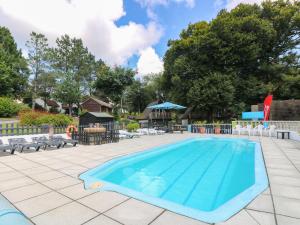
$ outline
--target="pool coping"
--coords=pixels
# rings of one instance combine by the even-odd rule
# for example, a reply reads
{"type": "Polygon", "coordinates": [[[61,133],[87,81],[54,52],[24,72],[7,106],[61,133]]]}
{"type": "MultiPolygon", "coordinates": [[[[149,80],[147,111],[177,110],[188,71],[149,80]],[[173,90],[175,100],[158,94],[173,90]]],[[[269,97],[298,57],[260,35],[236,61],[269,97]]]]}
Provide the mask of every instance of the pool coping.
{"type": "Polygon", "coordinates": [[[224,221],[236,214],[252,201],[256,197],[264,191],[269,185],[264,161],[261,146],[259,142],[251,141],[247,139],[235,138],[227,138],[231,140],[244,140],[255,143],[255,182],[253,185],[242,192],[216,209],[209,212],[198,210],[175,203],[146,195],[140,192],[125,188],[103,180],[93,178],[92,175],[100,169],[104,169],[122,160],[138,155],[143,155],[150,154],[164,148],[183,144],[194,139],[199,139],[203,140],[208,139],[220,139],[215,137],[206,137],[204,138],[195,137],[182,140],[181,141],[152,148],[147,149],[143,151],[115,158],[101,165],[82,173],[79,177],[79,179],[83,180],[86,189],[95,189],[99,191],[113,191],[154,205],[174,212],[186,216],[202,221],[210,223],[215,223],[224,221]]]}

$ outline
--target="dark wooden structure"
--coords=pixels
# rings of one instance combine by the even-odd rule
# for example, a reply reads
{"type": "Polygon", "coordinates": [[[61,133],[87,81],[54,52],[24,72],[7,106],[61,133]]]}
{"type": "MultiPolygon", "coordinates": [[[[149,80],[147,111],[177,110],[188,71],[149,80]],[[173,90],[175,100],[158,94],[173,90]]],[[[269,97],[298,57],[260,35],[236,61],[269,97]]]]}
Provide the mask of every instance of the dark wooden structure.
{"type": "Polygon", "coordinates": [[[80,144],[84,144],[89,145],[93,144],[96,145],[107,143],[119,142],[119,130],[117,125],[114,121],[114,117],[108,113],[100,112],[87,112],[80,116],[79,121],[79,125],[77,134],[74,134],[74,138],[78,140],[80,144]]]}
{"type": "MultiPolygon", "coordinates": [[[[300,100],[296,100],[293,99],[289,100],[273,100],[271,107],[270,114],[270,120],[287,121],[299,121],[300,119],[300,100]]],[[[258,104],[258,109],[259,111],[263,111],[263,103],[259,103],[261,104],[258,104]]]]}
{"type": "Polygon", "coordinates": [[[85,113],[79,117],[79,125],[82,126],[89,126],[90,124],[94,124],[98,123],[102,124],[103,123],[113,122],[114,121],[114,117],[111,115],[107,113],[101,112],[87,112],[85,113]]]}
{"type": "Polygon", "coordinates": [[[96,98],[94,97],[88,97],[81,105],[81,107],[85,110],[89,111],[90,112],[101,112],[112,113],[112,105],[96,98]]]}

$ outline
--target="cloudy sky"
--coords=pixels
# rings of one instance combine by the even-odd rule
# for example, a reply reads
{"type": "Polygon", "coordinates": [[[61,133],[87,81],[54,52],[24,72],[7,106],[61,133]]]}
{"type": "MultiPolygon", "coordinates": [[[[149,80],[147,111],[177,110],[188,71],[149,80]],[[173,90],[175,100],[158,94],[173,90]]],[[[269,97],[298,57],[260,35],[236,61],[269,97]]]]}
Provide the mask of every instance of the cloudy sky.
{"type": "Polygon", "coordinates": [[[56,37],[66,34],[83,39],[84,43],[90,50],[95,55],[111,65],[122,65],[137,68],[140,75],[161,71],[163,66],[162,58],[167,48],[167,44],[168,40],[177,38],[181,30],[186,27],[189,23],[201,20],[211,20],[221,8],[232,8],[241,2],[255,3],[262,0],[0,0],[0,26],[5,26],[10,29],[17,43],[19,48],[25,49],[25,43],[29,36],[29,32],[34,31],[44,33],[49,39],[50,45],[54,45],[56,37]]]}

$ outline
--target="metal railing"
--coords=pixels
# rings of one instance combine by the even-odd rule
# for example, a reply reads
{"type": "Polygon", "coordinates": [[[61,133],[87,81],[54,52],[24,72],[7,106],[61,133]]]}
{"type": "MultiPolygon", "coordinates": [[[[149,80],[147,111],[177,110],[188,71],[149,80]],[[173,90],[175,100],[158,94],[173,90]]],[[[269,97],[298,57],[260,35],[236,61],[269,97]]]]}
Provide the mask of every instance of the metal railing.
{"type": "MultiPolygon", "coordinates": [[[[23,126],[18,123],[7,123],[3,124],[0,124],[0,137],[3,136],[9,136],[24,135],[41,134],[45,134],[49,133],[49,127],[48,125],[40,126],[23,126]]],[[[54,134],[61,134],[66,132],[66,130],[67,126],[54,126],[54,134]]]]}
{"type": "Polygon", "coordinates": [[[196,124],[192,124],[191,127],[191,132],[194,133],[212,134],[232,134],[232,125],[230,124],[202,124],[204,125],[196,124]]]}
{"type": "Polygon", "coordinates": [[[108,122],[110,123],[101,123],[101,125],[100,126],[105,128],[105,131],[101,132],[86,132],[84,128],[91,128],[91,126],[87,125],[79,125],[78,128],[78,132],[74,133],[72,133],[72,139],[74,139],[78,140],[80,144],[89,145],[98,145],[107,143],[111,143],[118,142],[119,140],[119,127],[117,123],[113,122],[108,122]]]}

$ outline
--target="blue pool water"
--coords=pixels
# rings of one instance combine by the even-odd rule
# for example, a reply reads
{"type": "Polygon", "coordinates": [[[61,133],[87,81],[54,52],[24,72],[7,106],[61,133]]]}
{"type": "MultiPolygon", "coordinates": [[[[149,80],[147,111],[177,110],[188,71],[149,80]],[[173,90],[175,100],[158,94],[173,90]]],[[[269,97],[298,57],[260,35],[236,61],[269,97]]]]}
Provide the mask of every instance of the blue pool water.
{"type": "Polygon", "coordinates": [[[124,194],[194,218],[209,222],[217,222],[226,219],[241,209],[268,186],[264,165],[259,144],[251,141],[240,139],[202,138],[193,138],[170,145],[164,146],[140,153],[119,158],[87,172],[80,176],[85,182],[87,188],[93,186],[94,183],[100,181],[103,186],[99,189],[117,191],[124,194]]]}

